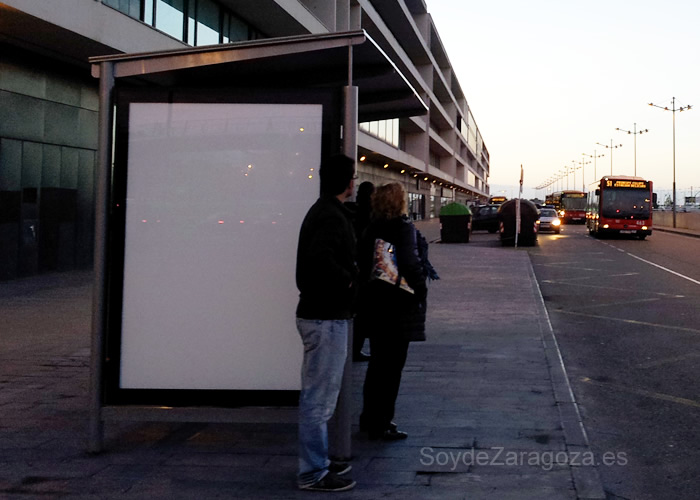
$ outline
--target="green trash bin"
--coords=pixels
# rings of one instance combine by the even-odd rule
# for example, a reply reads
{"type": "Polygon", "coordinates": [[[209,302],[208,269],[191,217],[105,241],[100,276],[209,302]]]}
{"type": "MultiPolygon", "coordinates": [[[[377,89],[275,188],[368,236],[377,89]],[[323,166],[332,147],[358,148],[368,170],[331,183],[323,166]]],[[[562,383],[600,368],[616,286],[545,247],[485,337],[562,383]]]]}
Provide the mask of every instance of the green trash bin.
{"type": "Polygon", "coordinates": [[[471,219],[472,215],[470,209],[466,206],[457,202],[451,202],[442,207],[439,214],[441,230],[441,239],[442,243],[465,243],[469,242],[471,230],[471,219]]]}

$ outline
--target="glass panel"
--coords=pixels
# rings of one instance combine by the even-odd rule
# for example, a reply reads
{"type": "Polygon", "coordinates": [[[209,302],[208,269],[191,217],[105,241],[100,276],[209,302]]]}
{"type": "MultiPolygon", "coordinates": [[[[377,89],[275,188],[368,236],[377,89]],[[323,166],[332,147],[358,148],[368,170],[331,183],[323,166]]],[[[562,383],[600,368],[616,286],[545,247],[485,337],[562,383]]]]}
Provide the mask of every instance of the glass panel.
{"type": "Polygon", "coordinates": [[[223,21],[222,22],[222,43],[229,43],[230,41],[229,35],[231,15],[227,12],[222,12],[223,21]]]}
{"type": "Polygon", "coordinates": [[[632,217],[641,218],[645,218],[649,217],[650,207],[649,191],[641,189],[605,189],[603,192],[603,201],[601,209],[601,216],[611,218],[628,218],[632,217]]]}
{"type": "Polygon", "coordinates": [[[144,19],[143,19],[145,23],[152,26],[153,24],[153,8],[154,6],[153,1],[155,0],[145,0],[144,5],[144,19]]]}
{"type": "Polygon", "coordinates": [[[197,36],[196,45],[211,45],[220,43],[219,35],[220,7],[211,0],[198,0],[197,5],[197,36]]]}
{"type": "Polygon", "coordinates": [[[180,40],[184,40],[184,0],[157,0],[156,9],[156,20],[155,27],[159,30],[164,32],[180,40]]]}
{"type": "Polygon", "coordinates": [[[103,0],[103,3],[106,5],[116,9],[136,19],[140,19],[140,0],[103,0]]]}
{"type": "Polygon", "coordinates": [[[375,136],[378,136],[378,123],[377,121],[373,121],[369,123],[370,129],[370,133],[375,136]]]}
{"type": "Polygon", "coordinates": [[[230,25],[228,35],[231,42],[240,41],[245,41],[249,39],[249,28],[247,24],[241,20],[234,16],[231,16],[230,25]]]}
{"type": "Polygon", "coordinates": [[[132,103],[129,118],[127,198],[125,233],[120,387],[125,388],[184,389],[298,390],[302,350],[294,320],[298,296],[294,278],[298,233],[306,212],[318,197],[322,134],[322,105],[287,104],[132,103]]]}

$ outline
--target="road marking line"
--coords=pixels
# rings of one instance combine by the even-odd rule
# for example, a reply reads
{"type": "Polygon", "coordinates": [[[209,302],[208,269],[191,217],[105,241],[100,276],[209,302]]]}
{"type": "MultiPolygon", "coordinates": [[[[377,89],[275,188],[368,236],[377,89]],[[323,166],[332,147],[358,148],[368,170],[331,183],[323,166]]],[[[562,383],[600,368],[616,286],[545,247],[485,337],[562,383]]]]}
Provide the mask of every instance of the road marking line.
{"type": "MultiPolygon", "coordinates": [[[[599,276],[584,276],[582,277],[570,278],[559,280],[542,280],[543,282],[548,283],[566,283],[574,281],[582,281],[594,279],[599,279],[599,276]]],[[[641,274],[635,272],[631,273],[613,274],[607,276],[609,277],[618,277],[635,276],[641,274]]],[[[598,270],[601,272],[603,270],[598,270]]]]}
{"type": "Polygon", "coordinates": [[[603,242],[599,242],[610,247],[620,252],[625,253],[630,256],[641,261],[677,276],[692,282],[692,283],[700,285],[700,281],[694,279],[677,272],[655,263],[648,260],[642,258],[613,245],[609,243],[603,242]]]}
{"type": "Polygon", "coordinates": [[[626,305],[649,302],[658,301],[662,298],[648,298],[646,299],[642,299],[626,301],[610,303],[603,303],[595,304],[587,306],[578,306],[578,309],[588,309],[595,308],[599,309],[609,307],[619,306],[626,305]]]}
{"type": "Polygon", "coordinates": [[[672,270],[655,263],[642,258],[628,252],[625,252],[629,255],[634,258],[651,265],[677,276],[687,280],[695,284],[700,285],[700,281],[694,279],[672,270]]]}
{"type": "Polygon", "coordinates": [[[644,326],[648,326],[683,331],[694,333],[700,333],[700,330],[690,328],[658,324],[627,319],[580,313],[571,311],[555,310],[550,312],[564,314],[581,316],[612,321],[617,321],[644,326]]]}
{"type": "MultiPolygon", "coordinates": [[[[597,285],[584,284],[578,283],[569,283],[563,280],[542,280],[542,283],[551,284],[557,284],[573,286],[592,288],[604,290],[612,290],[624,292],[629,293],[629,289],[622,289],[613,287],[609,287],[597,285]]],[[[660,296],[664,297],[677,298],[685,298],[685,296],[676,294],[670,294],[662,292],[656,292],[641,290],[637,291],[634,293],[645,294],[651,294],[660,296]]]]}
{"type": "Polygon", "coordinates": [[[692,358],[700,356],[700,352],[695,352],[684,355],[653,361],[648,362],[646,363],[638,364],[637,367],[645,369],[660,366],[665,364],[674,363],[678,361],[683,361],[692,358]]]}
{"type": "Polygon", "coordinates": [[[700,402],[692,400],[655,392],[633,388],[611,383],[599,382],[593,380],[587,377],[582,377],[580,380],[585,383],[605,388],[609,388],[623,392],[640,395],[652,398],[676,403],[693,407],[700,408],[700,402]]]}

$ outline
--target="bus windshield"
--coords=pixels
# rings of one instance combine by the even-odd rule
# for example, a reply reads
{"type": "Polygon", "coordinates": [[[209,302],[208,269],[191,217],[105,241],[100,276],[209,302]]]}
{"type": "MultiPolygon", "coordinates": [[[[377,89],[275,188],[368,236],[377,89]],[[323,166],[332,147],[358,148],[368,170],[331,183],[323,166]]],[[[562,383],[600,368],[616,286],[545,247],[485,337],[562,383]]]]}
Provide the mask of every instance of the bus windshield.
{"type": "Polygon", "coordinates": [[[609,218],[648,218],[650,211],[650,201],[648,198],[648,192],[640,189],[621,189],[607,189],[604,191],[601,209],[601,216],[609,218]]]}
{"type": "Polygon", "coordinates": [[[587,199],[584,197],[566,197],[562,196],[561,201],[561,206],[563,209],[574,210],[586,210],[587,199]]]}

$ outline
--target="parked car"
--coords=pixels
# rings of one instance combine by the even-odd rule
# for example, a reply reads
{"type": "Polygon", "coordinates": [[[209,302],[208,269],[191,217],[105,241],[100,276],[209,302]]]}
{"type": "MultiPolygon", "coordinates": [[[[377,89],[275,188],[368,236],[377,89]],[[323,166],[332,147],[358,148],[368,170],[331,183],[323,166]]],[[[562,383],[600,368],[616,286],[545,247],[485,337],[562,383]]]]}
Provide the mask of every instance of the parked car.
{"type": "Polygon", "coordinates": [[[540,214],[538,222],[539,226],[539,232],[546,231],[551,231],[557,234],[559,234],[561,230],[561,222],[555,209],[551,208],[543,208],[540,210],[540,214]]]}
{"type": "Polygon", "coordinates": [[[483,205],[474,207],[472,213],[472,231],[477,230],[486,230],[491,233],[497,232],[499,227],[498,210],[501,205],[495,204],[490,204],[488,205],[483,205]]]}

